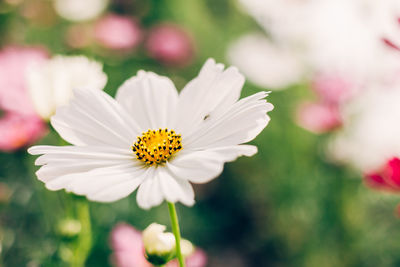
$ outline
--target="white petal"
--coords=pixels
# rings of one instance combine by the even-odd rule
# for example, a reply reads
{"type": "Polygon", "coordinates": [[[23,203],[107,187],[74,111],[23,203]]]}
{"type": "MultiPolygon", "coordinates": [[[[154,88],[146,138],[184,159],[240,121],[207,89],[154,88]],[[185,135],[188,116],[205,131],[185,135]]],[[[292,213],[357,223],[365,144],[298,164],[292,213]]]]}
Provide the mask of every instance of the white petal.
{"type": "Polygon", "coordinates": [[[105,202],[115,201],[127,196],[134,191],[143,180],[145,171],[143,165],[136,161],[128,151],[114,148],[102,147],[89,147],[69,146],[63,147],[37,146],[29,149],[29,153],[34,154],[46,153],[37,159],[37,164],[44,164],[37,173],[38,178],[45,183],[46,187],[51,190],[57,190],[64,189],[79,195],[85,195],[91,200],[105,202]]]}
{"type": "MultiPolygon", "coordinates": [[[[137,169],[139,168],[130,167],[132,168],[126,168],[123,173],[115,175],[110,175],[105,172],[102,175],[96,176],[94,171],[92,175],[97,178],[92,181],[88,181],[87,184],[96,184],[96,191],[92,188],[90,192],[83,194],[87,195],[88,199],[91,200],[103,202],[110,202],[118,200],[127,196],[133,192],[143,181],[145,177],[145,169],[143,168],[137,169]]],[[[95,171],[98,173],[102,170],[99,169],[95,171]]],[[[76,189],[79,185],[75,185],[76,189]]]]}
{"type": "Polygon", "coordinates": [[[130,160],[133,158],[132,151],[128,149],[122,149],[107,147],[98,147],[92,146],[88,147],[76,146],[35,146],[28,149],[28,152],[33,155],[37,155],[44,154],[37,158],[34,165],[42,165],[54,162],[64,162],[70,160],[80,161],[81,160],[115,161],[130,160]]]}
{"type": "Polygon", "coordinates": [[[267,102],[263,99],[267,96],[267,92],[261,92],[254,95],[242,99],[234,104],[227,111],[216,114],[208,120],[204,120],[202,125],[197,130],[194,134],[188,137],[183,136],[183,146],[186,148],[198,150],[223,146],[232,146],[250,141],[256,137],[266,126],[270,119],[267,113],[273,109],[273,105],[267,102]]]}
{"type": "Polygon", "coordinates": [[[224,147],[219,147],[212,149],[206,150],[208,151],[216,153],[222,158],[224,162],[228,162],[236,160],[237,158],[241,156],[245,156],[250,157],[257,153],[257,147],[250,145],[238,145],[234,146],[224,147]]]}
{"type": "Polygon", "coordinates": [[[224,158],[217,153],[212,152],[208,151],[195,151],[197,152],[185,153],[187,154],[182,153],[178,155],[172,160],[171,160],[166,164],[170,172],[175,176],[181,179],[185,179],[190,181],[194,183],[205,183],[213,179],[219,175],[223,171],[224,158]]]}
{"type": "Polygon", "coordinates": [[[65,189],[76,194],[87,196],[90,200],[102,202],[109,202],[118,200],[127,196],[133,192],[139,185],[143,181],[145,172],[144,169],[129,165],[115,165],[117,166],[105,167],[100,167],[84,172],[77,172],[55,177],[47,182],[44,183],[49,190],[56,190],[65,189]]]}
{"type": "Polygon", "coordinates": [[[36,165],[44,165],[36,173],[39,179],[44,182],[48,182],[61,176],[77,173],[83,173],[98,168],[120,165],[125,165],[137,167],[141,166],[140,162],[134,159],[132,153],[128,150],[124,150],[106,147],[90,147],[68,146],[54,147],[56,146],[36,146],[29,149],[28,152],[34,155],[40,154],[44,154],[36,160],[36,165]]]}
{"type": "Polygon", "coordinates": [[[186,85],[179,96],[178,113],[178,119],[176,127],[179,132],[183,135],[188,135],[198,124],[202,122],[204,118],[217,108],[224,110],[234,103],[239,99],[241,90],[244,83],[244,78],[235,67],[230,67],[224,71],[224,66],[221,64],[216,64],[213,59],[209,59],[205,63],[198,76],[186,85]]]}
{"type": "Polygon", "coordinates": [[[175,118],[176,110],[176,106],[178,99],[178,94],[176,88],[169,78],[157,75],[151,72],[139,71],[137,75],[126,81],[118,90],[116,97],[117,101],[129,112],[129,115],[134,117],[141,127],[141,131],[145,131],[149,129],[167,128],[171,126],[175,118]]]}
{"type": "Polygon", "coordinates": [[[103,91],[86,89],[84,90],[75,90],[74,93],[75,96],[68,106],[57,109],[56,115],[51,118],[52,125],[61,136],[65,140],[74,145],[84,145],[103,146],[107,145],[115,147],[124,148],[129,147],[139,134],[137,124],[127,115],[125,110],[113,99],[103,91]]]}
{"type": "Polygon", "coordinates": [[[144,209],[149,209],[154,206],[157,206],[161,204],[163,200],[163,196],[160,185],[158,176],[156,176],[156,168],[148,168],[143,182],[140,186],[138,190],[137,197],[137,202],[139,206],[144,209]]]}
{"type": "Polygon", "coordinates": [[[170,202],[174,203],[179,201],[188,206],[192,206],[194,203],[194,192],[192,187],[187,180],[173,177],[171,175],[166,168],[159,167],[157,170],[160,184],[163,195],[166,200],[170,202]]]}

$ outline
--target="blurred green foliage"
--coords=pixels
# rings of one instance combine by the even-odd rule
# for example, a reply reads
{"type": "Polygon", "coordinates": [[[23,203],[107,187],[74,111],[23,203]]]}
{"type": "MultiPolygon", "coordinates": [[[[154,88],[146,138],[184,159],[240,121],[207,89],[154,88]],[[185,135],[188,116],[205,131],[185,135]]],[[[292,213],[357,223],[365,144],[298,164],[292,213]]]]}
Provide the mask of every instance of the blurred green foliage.
{"type": "MultiPolygon", "coordinates": [[[[207,184],[195,186],[197,204],[191,208],[178,205],[182,234],[207,252],[210,266],[305,266],[309,267],[350,266],[400,266],[400,221],[392,213],[399,198],[370,191],[364,187],[358,174],[326,162],[323,155],[323,146],[326,137],[313,135],[297,127],[293,121],[293,113],[298,100],[307,96],[308,86],[304,84],[279,92],[273,92],[268,99],[275,105],[270,124],[253,143],[258,146],[259,153],[251,158],[241,158],[235,162],[227,164],[221,177],[207,184]]],[[[94,49],[73,50],[64,43],[64,34],[70,22],[58,20],[51,26],[37,25],[19,15],[17,7],[6,9],[3,3],[0,14],[1,45],[11,43],[44,45],[54,54],[84,54],[104,62],[104,69],[110,79],[105,90],[113,96],[120,84],[141,69],[150,70],[171,77],[179,88],[195,76],[206,58],[212,57],[221,62],[225,62],[225,51],[228,44],[242,33],[251,30],[260,30],[254,21],[243,13],[234,1],[225,0],[215,1],[209,0],[177,1],[115,1],[110,7],[111,11],[137,17],[145,28],[163,21],[172,21],[182,25],[191,31],[196,40],[197,56],[193,64],[183,69],[166,67],[147,57],[141,49],[127,57],[110,54],[102,54],[94,49]]],[[[74,237],[62,237],[56,227],[64,219],[78,216],[72,211],[77,202],[85,200],[63,192],[49,192],[35,176],[34,158],[22,150],[14,153],[0,153],[0,181],[11,190],[11,199],[2,202],[0,212],[1,266],[68,266],[63,259],[62,246],[75,243],[74,237]]],[[[89,203],[91,216],[93,248],[90,253],[86,266],[108,266],[111,252],[109,245],[109,233],[116,222],[125,221],[142,230],[152,222],[170,225],[166,203],[148,211],[138,209],[134,195],[112,204],[89,203]]],[[[52,130],[40,143],[56,145],[63,141],[52,130]]],[[[243,96],[262,90],[247,83],[243,91],[243,96]]]]}

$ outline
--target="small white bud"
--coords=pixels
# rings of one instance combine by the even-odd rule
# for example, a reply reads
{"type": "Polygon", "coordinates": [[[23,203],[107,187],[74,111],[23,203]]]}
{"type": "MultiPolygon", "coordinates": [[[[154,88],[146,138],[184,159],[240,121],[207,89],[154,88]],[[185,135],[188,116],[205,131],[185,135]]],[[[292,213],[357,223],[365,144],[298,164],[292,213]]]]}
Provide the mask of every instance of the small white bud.
{"type": "Polygon", "coordinates": [[[182,239],[181,242],[181,252],[184,257],[187,257],[194,253],[195,249],[192,243],[189,241],[185,239],[182,239]]]}
{"type": "Polygon", "coordinates": [[[173,234],[168,232],[167,233],[163,232],[166,230],[166,226],[155,223],[153,223],[144,230],[142,234],[143,242],[146,253],[147,258],[152,264],[161,265],[166,263],[170,260],[175,256],[175,239],[173,234]]]}

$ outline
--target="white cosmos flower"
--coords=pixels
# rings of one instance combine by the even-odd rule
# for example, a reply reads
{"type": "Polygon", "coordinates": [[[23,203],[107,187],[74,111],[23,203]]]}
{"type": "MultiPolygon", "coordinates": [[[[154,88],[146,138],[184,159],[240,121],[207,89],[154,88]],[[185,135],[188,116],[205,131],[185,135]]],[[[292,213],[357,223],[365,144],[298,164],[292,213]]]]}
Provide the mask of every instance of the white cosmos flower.
{"type": "Polygon", "coordinates": [[[139,71],[137,75],[126,81],[118,90],[115,100],[101,90],[74,90],[74,98],[68,106],[59,108],[51,120],[52,125],[61,136],[74,146],[36,146],[29,149],[29,153],[36,155],[43,154],[36,161],[36,165],[43,165],[37,173],[38,178],[51,190],[65,189],[76,194],[87,196],[90,200],[104,202],[116,201],[131,194],[138,186],[137,201],[139,206],[146,209],[160,204],[165,200],[172,202],[181,202],[186,205],[194,205],[194,193],[190,183],[205,183],[220,175],[225,162],[232,161],[241,155],[252,156],[257,152],[257,147],[242,144],[254,139],[269,122],[268,112],[274,107],[264,99],[269,94],[261,92],[239,100],[244,78],[234,66],[224,70],[224,66],[210,59],[205,64],[197,77],[187,84],[179,94],[171,80],[151,72],[139,71]]]}
{"type": "Polygon", "coordinates": [[[73,89],[79,88],[83,89],[92,88],[90,89],[102,90],[107,82],[107,76],[102,70],[102,64],[82,56],[57,56],[40,65],[30,68],[27,72],[27,81],[29,90],[37,113],[43,118],[47,120],[54,114],[57,107],[67,104],[71,98],[73,89]]]}
{"type": "Polygon", "coordinates": [[[108,4],[108,0],[54,0],[54,7],[56,11],[59,15],[65,19],[72,21],[84,21],[93,19],[99,16],[106,8],[108,4]]]}

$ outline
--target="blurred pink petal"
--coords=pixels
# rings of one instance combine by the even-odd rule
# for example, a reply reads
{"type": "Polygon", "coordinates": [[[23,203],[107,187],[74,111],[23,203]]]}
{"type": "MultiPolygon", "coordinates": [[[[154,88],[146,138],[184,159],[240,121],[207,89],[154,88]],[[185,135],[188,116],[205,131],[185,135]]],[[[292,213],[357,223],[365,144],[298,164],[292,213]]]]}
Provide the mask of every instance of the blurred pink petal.
{"type": "Polygon", "coordinates": [[[138,45],[142,38],[142,33],[140,28],[137,22],[129,17],[116,15],[114,14],[109,14],[102,18],[97,21],[94,30],[94,35],[96,40],[102,45],[107,48],[114,49],[118,50],[119,49],[125,50],[134,48],[138,45]]]}
{"type": "Polygon", "coordinates": [[[303,103],[298,109],[296,114],[297,118],[297,122],[300,126],[309,131],[318,134],[327,132],[333,130],[341,125],[341,117],[339,112],[336,106],[318,103],[303,103]]]}
{"type": "MultiPolygon", "coordinates": [[[[116,226],[115,226],[111,233],[111,246],[114,252],[112,256],[112,260],[114,265],[118,267],[149,267],[153,266],[145,259],[144,253],[145,255],[144,247],[142,241],[142,234],[133,227],[124,223],[120,223],[116,226]]],[[[187,267],[204,267],[207,262],[207,258],[205,252],[196,248],[196,251],[186,259],[187,267]]],[[[170,267],[178,267],[179,265],[176,259],[170,262],[165,266],[170,267]]]]}
{"type": "Polygon", "coordinates": [[[114,264],[119,267],[151,267],[152,265],[145,260],[144,251],[144,247],[142,241],[141,233],[131,226],[127,224],[121,223],[112,229],[111,238],[111,246],[114,251],[113,258],[114,264]]]}
{"type": "Polygon", "coordinates": [[[9,112],[0,117],[0,150],[7,151],[12,151],[31,144],[38,139],[44,135],[46,131],[46,126],[40,118],[35,115],[25,115],[9,112]]]}
{"type": "Polygon", "coordinates": [[[197,249],[193,254],[186,259],[186,261],[187,267],[202,267],[206,266],[207,262],[207,257],[204,251],[197,249]]]}
{"type": "Polygon", "coordinates": [[[151,30],[146,43],[146,48],[150,56],[155,59],[165,64],[168,64],[182,66],[188,65],[193,59],[195,50],[193,41],[189,34],[182,28],[180,26],[168,23],[157,26],[151,30]]]}
{"type": "Polygon", "coordinates": [[[35,114],[35,112],[26,85],[25,77],[26,72],[29,67],[44,61],[47,57],[47,54],[45,50],[40,48],[24,47],[18,47],[10,46],[12,47],[7,47],[0,51],[0,108],[4,110],[12,111],[25,114],[35,114]]]}
{"type": "Polygon", "coordinates": [[[25,146],[31,144],[38,139],[43,136],[46,131],[46,126],[34,111],[32,102],[26,87],[25,76],[28,68],[43,61],[47,58],[47,54],[44,50],[39,48],[19,47],[7,47],[0,51],[0,113],[4,113],[0,117],[0,150],[9,151],[15,150],[25,146]]]}
{"type": "Polygon", "coordinates": [[[355,87],[351,82],[351,81],[339,75],[319,74],[314,79],[312,84],[312,88],[318,96],[321,101],[329,103],[337,104],[349,99],[352,95],[355,87]]]}
{"type": "MultiPolygon", "coordinates": [[[[204,251],[197,249],[194,253],[187,258],[185,259],[187,267],[202,267],[206,266],[207,262],[207,257],[204,251]]],[[[179,267],[179,264],[177,260],[173,260],[166,265],[168,267],[179,267]]]]}

